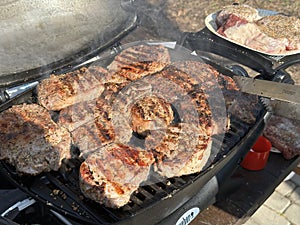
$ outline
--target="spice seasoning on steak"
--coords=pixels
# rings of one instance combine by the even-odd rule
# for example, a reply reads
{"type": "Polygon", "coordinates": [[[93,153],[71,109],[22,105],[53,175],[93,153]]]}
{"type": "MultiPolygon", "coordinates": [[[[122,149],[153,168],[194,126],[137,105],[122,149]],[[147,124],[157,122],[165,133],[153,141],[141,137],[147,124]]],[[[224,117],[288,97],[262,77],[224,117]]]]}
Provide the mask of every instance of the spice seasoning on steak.
{"type": "Polygon", "coordinates": [[[166,130],[160,131],[158,130],[151,133],[151,135],[147,136],[145,145],[148,149],[152,149],[156,158],[155,169],[157,173],[164,177],[169,177],[180,176],[195,173],[201,171],[211,153],[211,135],[209,131],[207,131],[205,127],[191,125],[191,124],[180,123],[176,125],[170,125],[166,130]]]}
{"type": "MultiPolygon", "coordinates": [[[[122,143],[129,143],[131,136],[131,129],[128,123],[124,123],[119,127],[115,127],[112,121],[113,113],[111,105],[104,99],[100,98],[94,101],[93,109],[90,116],[88,117],[92,119],[88,121],[72,131],[72,136],[74,144],[78,147],[82,156],[88,154],[92,152],[96,149],[114,141],[119,141],[122,143]],[[122,129],[123,136],[117,135],[119,129],[122,129]]],[[[74,112],[75,114],[78,113],[80,114],[82,112],[74,112]]]]}
{"type": "Polygon", "coordinates": [[[147,75],[157,72],[161,70],[170,63],[170,56],[167,48],[163,46],[159,45],[135,45],[124,50],[119,54],[115,58],[113,62],[108,66],[109,71],[115,72],[124,77],[132,81],[137,80],[147,75]]]}
{"type": "Polygon", "coordinates": [[[174,118],[172,109],[171,104],[167,103],[164,99],[153,96],[147,96],[134,103],[134,104],[131,108],[131,124],[132,130],[140,135],[146,135],[147,132],[159,129],[165,128],[171,123],[174,118]]]}
{"type": "Polygon", "coordinates": [[[94,99],[100,96],[104,89],[103,83],[101,77],[107,75],[107,70],[102,68],[98,67],[98,70],[90,70],[86,68],[82,68],[65,74],[59,75],[51,75],[50,78],[42,80],[37,88],[38,92],[38,100],[40,104],[49,110],[57,111],[62,109],[66,107],[77,103],[82,101],[86,101],[94,99]]]}
{"type": "Polygon", "coordinates": [[[0,140],[1,144],[0,151],[0,159],[6,159],[11,165],[15,166],[17,171],[25,174],[36,175],[42,172],[47,172],[53,170],[58,170],[61,164],[62,159],[71,157],[70,154],[71,139],[70,134],[65,128],[59,126],[53,122],[48,111],[44,108],[36,104],[25,104],[21,105],[16,105],[5,111],[0,114],[0,140]]]}
{"type": "Polygon", "coordinates": [[[154,161],[152,153],[143,150],[139,148],[134,148],[124,145],[113,143],[101,148],[88,156],[88,158],[80,165],[80,187],[83,194],[87,197],[108,207],[119,208],[123,206],[129,202],[131,194],[136,190],[137,190],[141,183],[146,180],[149,174],[150,168],[154,161]]]}

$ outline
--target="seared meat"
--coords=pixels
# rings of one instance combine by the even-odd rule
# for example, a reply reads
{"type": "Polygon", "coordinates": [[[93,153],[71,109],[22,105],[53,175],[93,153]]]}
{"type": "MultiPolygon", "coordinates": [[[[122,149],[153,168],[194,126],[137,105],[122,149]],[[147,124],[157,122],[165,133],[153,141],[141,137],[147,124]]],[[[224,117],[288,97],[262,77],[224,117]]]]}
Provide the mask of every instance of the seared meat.
{"type": "Polygon", "coordinates": [[[6,159],[11,165],[15,166],[17,171],[22,173],[35,175],[45,171],[58,170],[61,164],[62,159],[70,157],[70,148],[71,142],[70,133],[64,128],[59,126],[53,122],[48,111],[42,107],[36,104],[24,104],[22,105],[16,105],[0,114],[0,140],[1,144],[0,151],[0,159],[6,159]]]}
{"type": "Polygon", "coordinates": [[[230,15],[233,15],[238,17],[249,22],[253,22],[261,18],[261,16],[259,16],[258,10],[248,5],[227,5],[229,6],[225,6],[218,14],[216,19],[216,23],[218,26],[222,26],[227,20],[230,15]]]}
{"type": "Polygon", "coordinates": [[[155,161],[152,154],[139,148],[132,148],[128,146],[117,144],[110,144],[100,149],[92,154],[81,164],[80,171],[80,188],[85,196],[108,207],[118,208],[123,206],[129,202],[131,194],[136,190],[142,182],[147,180],[151,164],[155,161]]]}
{"type": "MultiPolygon", "coordinates": [[[[113,123],[112,119],[114,115],[113,114],[112,108],[106,100],[100,98],[95,101],[95,104],[93,111],[90,117],[92,119],[72,131],[72,136],[74,143],[79,149],[82,155],[86,155],[98,148],[103,146],[114,141],[118,141],[122,143],[129,143],[131,136],[131,131],[130,127],[128,123],[123,123],[119,126],[117,126],[113,123]],[[123,135],[118,135],[121,131],[123,135]]],[[[114,117],[116,121],[119,119],[114,117]]],[[[80,119],[80,116],[75,119],[80,119]]]]}
{"type": "Polygon", "coordinates": [[[299,50],[300,48],[300,19],[296,17],[278,14],[276,15],[272,15],[264,17],[256,22],[256,25],[257,23],[259,29],[264,33],[269,36],[276,39],[287,39],[288,43],[286,47],[286,50],[299,50]]]}
{"type": "Polygon", "coordinates": [[[227,111],[230,116],[231,117],[243,123],[252,124],[256,121],[257,110],[261,110],[255,107],[259,105],[259,101],[258,96],[244,93],[230,90],[223,90],[224,97],[227,111]]]}
{"type": "Polygon", "coordinates": [[[151,149],[154,153],[156,160],[155,166],[156,172],[165,177],[169,177],[180,176],[200,172],[206,164],[211,151],[211,135],[210,131],[207,131],[205,127],[199,126],[198,127],[187,123],[181,123],[177,125],[171,125],[165,130],[160,131],[156,130],[146,137],[146,142],[145,144],[147,149],[151,149]]]}
{"type": "Polygon", "coordinates": [[[55,111],[60,110],[68,106],[75,104],[79,102],[91,100],[96,98],[100,96],[104,89],[102,77],[107,75],[107,71],[99,66],[97,70],[94,69],[90,71],[90,70],[86,68],[82,68],[78,70],[61,75],[57,76],[55,75],[51,75],[50,78],[43,80],[38,86],[38,99],[39,103],[47,109],[55,111]]]}
{"type": "Polygon", "coordinates": [[[135,102],[131,109],[131,122],[132,130],[136,132],[141,135],[143,135],[147,132],[153,130],[160,129],[164,128],[170,124],[174,118],[173,115],[173,111],[170,104],[163,99],[159,98],[155,96],[147,96],[135,102]]]}
{"type": "MultiPolygon", "coordinates": [[[[213,134],[220,134],[224,133],[228,130],[229,126],[229,117],[226,112],[226,107],[224,98],[222,90],[239,90],[234,80],[230,77],[219,73],[216,69],[209,65],[205,63],[197,61],[181,61],[173,64],[177,68],[182,71],[183,71],[199,83],[196,83],[197,84],[189,94],[192,100],[190,102],[196,106],[197,112],[197,118],[200,118],[199,122],[202,123],[204,118],[204,121],[208,119],[207,116],[212,117],[213,134]]],[[[190,120],[191,116],[191,110],[187,110],[188,105],[184,104],[185,111],[189,111],[187,118],[185,119],[190,120]]],[[[209,128],[210,129],[211,124],[210,123],[209,128]]]]}
{"type": "Polygon", "coordinates": [[[219,87],[219,88],[224,89],[235,90],[239,90],[235,82],[231,77],[224,75],[220,73],[214,68],[208,64],[198,61],[181,61],[171,64],[173,65],[179,70],[183,71],[185,73],[190,77],[189,80],[193,80],[192,85],[199,85],[204,91],[208,91],[219,87]]]}
{"type": "Polygon", "coordinates": [[[286,159],[290,159],[298,155],[300,155],[300,122],[298,121],[278,116],[272,116],[265,129],[263,133],[265,137],[269,139],[274,147],[280,151],[286,159]]]}
{"type": "Polygon", "coordinates": [[[114,60],[108,67],[109,71],[115,72],[124,77],[132,81],[137,80],[145,76],[159,71],[163,69],[166,65],[170,63],[170,56],[167,48],[160,45],[137,45],[128,48],[124,50],[116,56],[114,60]]]}
{"type": "Polygon", "coordinates": [[[60,111],[58,120],[58,124],[65,127],[71,132],[81,126],[89,122],[90,121],[95,119],[96,115],[95,114],[96,109],[97,111],[96,99],[92,99],[94,100],[80,102],[76,104],[69,106],[65,108],[60,111]]]}
{"type": "Polygon", "coordinates": [[[177,68],[177,65],[170,65],[159,73],[156,75],[169,80],[168,81],[177,85],[182,89],[188,92],[192,90],[194,85],[198,84],[199,82],[198,77],[192,76],[189,74],[184,72],[180,69],[177,68]]]}

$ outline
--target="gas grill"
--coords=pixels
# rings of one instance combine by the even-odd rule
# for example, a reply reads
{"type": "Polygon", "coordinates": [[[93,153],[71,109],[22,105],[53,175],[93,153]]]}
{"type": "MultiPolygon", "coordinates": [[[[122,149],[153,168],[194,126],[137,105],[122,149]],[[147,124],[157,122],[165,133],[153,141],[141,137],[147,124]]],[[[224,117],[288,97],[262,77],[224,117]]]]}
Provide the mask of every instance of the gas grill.
{"type": "MultiPolygon", "coordinates": [[[[233,170],[238,167],[239,163],[261,134],[270,115],[265,108],[262,101],[254,106],[253,110],[256,120],[253,124],[244,123],[232,116],[230,129],[224,137],[213,136],[213,154],[204,170],[195,174],[165,179],[159,179],[155,177],[150,178],[153,183],[141,186],[131,197],[130,203],[119,209],[111,209],[85,198],[80,191],[78,177],[80,161],[74,159],[64,160],[59,171],[46,173],[35,176],[19,176],[12,166],[2,161],[0,165],[1,177],[6,182],[2,182],[0,194],[1,202],[6,202],[0,206],[1,217],[0,224],[30,223],[53,224],[117,224],[121,225],[132,224],[187,224],[191,221],[203,210],[215,202],[216,195],[226,178],[230,176],[233,170]]],[[[299,55],[280,59],[282,63],[279,67],[274,69],[274,60],[225,41],[211,34],[208,30],[204,29],[196,33],[183,33],[177,45],[185,47],[223,74],[230,75],[249,76],[246,69],[256,74],[257,78],[270,80],[277,82],[294,83],[289,75],[284,71],[285,67],[299,61],[299,55]]],[[[143,25],[137,23],[136,14],[129,5],[131,1],[122,2],[130,12],[124,23],[124,26],[118,34],[111,32],[113,39],[107,41],[99,47],[90,49],[86,48],[73,56],[47,65],[47,66],[15,73],[12,80],[10,74],[1,76],[2,98],[3,102],[0,107],[1,112],[16,103],[34,101],[35,95],[35,84],[28,85],[25,91],[14,95],[7,95],[15,86],[28,81],[33,82],[38,81],[49,74],[54,73],[59,74],[80,67],[93,57],[99,62],[104,64],[121,50],[123,41],[136,37],[143,25]],[[24,80],[24,74],[28,75],[24,80]]]]}

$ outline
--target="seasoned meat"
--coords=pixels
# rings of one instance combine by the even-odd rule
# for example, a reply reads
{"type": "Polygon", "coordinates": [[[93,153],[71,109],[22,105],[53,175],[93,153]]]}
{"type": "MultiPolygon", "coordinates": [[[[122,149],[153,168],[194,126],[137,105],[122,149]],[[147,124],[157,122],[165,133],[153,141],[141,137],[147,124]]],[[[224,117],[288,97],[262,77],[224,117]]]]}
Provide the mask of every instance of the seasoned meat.
{"type": "Polygon", "coordinates": [[[272,145],[273,146],[281,152],[286,159],[291,159],[296,156],[300,154],[300,122],[298,121],[282,117],[273,115],[270,120],[269,120],[265,129],[263,133],[263,135],[271,141],[272,145]]]}
{"type": "Polygon", "coordinates": [[[38,99],[39,103],[47,109],[55,111],[60,110],[68,106],[73,105],[79,102],[91,100],[96,98],[100,96],[104,89],[102,77],[107,75],[107,71],[99,66],[97,70],[94,69],[90,71],[90,70],[86,68],[82,68],[68,73],[56,76],[57,75],[51,75],[49,79],[45,79],[37,86],[38,94],[38,99]]]}
{"type": "Polygon", "coordinates": [[[147,136],[145,144],[147,149],[152,149],[156,158],[155,169],[161,176],[168,177],[180,176],[200,172],[206,164],[211,151],[211,133],[201,126],[197,127],[187,123],[181,123],[176,125],[171,125],[165,130],[161,131],[157,130],[151,133],[151,135],[147,136]]]}
{"type": "Polygon", "coordinates": [[[273,38],[278,39],[287,39],[288,43],[286,47],[287,50],[296,50],[300,49],[300,19],[296,17],[291,16],[287,16],[280,14],[276,14],[278,15],[274,15],[266,16],[257,21],[256,24],[257,24],[259,29],[265,34],[273,38]]]}
{"type": "Polygon", "coordinates": [[[188,74],[190,80],[194,80],[192,85],[199,85],[205,91],[211,90],[217,88],[217,87],[235,90],[239,90],[235,82],[231,77],[224,75],[220,73],[214,68],[208,64],[198,61],[180,61],[172,64],[173,65],[179,70],[183,71],[184,73],[188,74]]]}
{"type": "Polygon", "coordinates": [[[218,14],[216,19],[216,23],[218,26],[222,26],[227,20],[230,15],[233,15],[238,17],[249,22],[253,22],[261,18],[261,16],[259,16],[258,10],[248,5],[242,4],[244,5],[229,5],[224,7],[218,14]]]}
{"type": "Polygon", "coordinates": [[[256,50],[264,52],[270,54],[277,54],[286,52],[286,47],[288,44],[288,40],[285,38],[279,39],[273,38],[263,33],[255,23],[247,23],[249,22],[243,23],[239,22],[241,18],[230,16],[225,25],[218,29],[218,33],[240,44],[247,46],[256,50]]]}
{"type": "Polygon", "coordinates": [[[58,120],[58,124],[65,127],[71,132],[81,126],[89,122],[90,121],[95,119],[96,115],[95,116],[95,112],[97,109],[97,104],[96,106],[97,101],[96,99],[92,99],[94,100],[80,102],[76,104],[67,107],[61,110],[59,114],[58,120]]]}
{"type": "Polygon", "coordinates": [[[257,111],[262,110],[261,106],[259,102],[258,96],[231,90],[223,90],[224,97],[227,111],[229,113],[230,117],[234,118],[237,120],[247,124],[253,124],[256,120],[257,115],[257,111]]]}
{"type": "Polygon", "coordinates": [[[147,96],[134,103],[134,104],[131,108],[131,124],[132,130],[136,132],[141,135],[143,135],[147,132],[153,130],[160,129],[164,128],[170,124],[174,118],[173,115],[173,111],[170,104],[163,99],[159,98],[155,96],[147,96]]]}
{"type": "MultiPolygon", "coordinates": [[[[196,86],[194,86],[193,90],[188,94],[190,95],[193,103],[197,108],[197,117],[200,116],[199,122],[202,123],[202,119],[209,115],[212,119],[213,134],[219,134],[224,133],[228,130],[229,126],[229,117],[226,111],[226,107],[224,97],[222,90],[239,90],[234,80],[230,77],[219,73],[216,69],[209,65],[205,63],[197,61],[181,61],[173,64],[179,69],[187,74],[195,80],[197,80],[196,86]],[[206,102],[202,105],[201,102],[206,102]]],[[[185,109],[190,112],[186,115],[191,115],[190,110],[185,109]]],[[[191,118],[191,116],[188,116],[187,119],[191,118]]]]}
{"type": "MultiPolygon", "coordinates": [[[[93,111],[90,118],[93,118],[72,131],[72,136],[74,144],[78,147],[82,155],[86,155],[98,148],[103,146],[114,141],[118,141],[121,143],[129,143],[131,136],[131,131],[130,127],[128,123],[123,123],[119,126],[115,125],[112,120],[112,118],[118,121],[118,116],[113,117],[113,113],[112,108],[108,102],[104,99],[99,98],[94,102],[96,103],[94,106],[93,111]],[[118,135],[121,131],[122,129],[122,135],[118,135]]],[[[80,117],[75,118],[80,121],[80,117]]]]}
{"type": "Polygon", "coordinates": [[[118,208],[123,206],[129,202],[131,194],[136,190],[142,182],[147,180],[151,164],[155,161],[152,154],[139,148],[134,148],[124,145],[114,143],[103,147],[89,156],[80,166],[80,187],[83,194],[87,197],[108,207],[118,208]]]}
{"type": "Polygon", "coordinates": [[[109,71],[115,72],[124,77],[132,81],[137,80],[145,76],[159,71],[163,69],[166,65],[170,63],[170,56],[167,48],[160,45],[137,45],[128,48],[124,50],[116,56],[114,60],[108,67],[109,71]]]}
{"type": "Polygon", "coordinates": [[[220,12],[216,19],[218,26],[217,32],[222,35],[238,43],[259,51],[270,54],[284,54],[288,51],[300,49],[300,19],[291,16],[279,15],[281,14],[267,16],[259,18],[260,17],[254,16],[258,13],[254,13],[255,9],[243,6],[232,6],[228,9],[220,12]],[[249,18],[243,14],[251,14],[252,10],[254,14],[249,18]]]}
{"type": "Polygon", "coordinates": [[[188,92],[192,90],[194,85],[198,84],[199,82],[197,78],[197,77],[192,76],[189,74],[184,72],[180,69],[178,69],[176,65],[171,65],[167,67],[159,73],[157,75],[163,78],[168,79],[170,83],[173,83],[177,85],[182,89],[188,92]]]}
{"type": "Polygon", "coordinates": [[[6,159],[11,165],[15,166],[18,172],[33,175],[53,170],[58,170],[61,164],[62,159],[70,157],[70,152],[71,140],[70,133],[64,128],[59,126],[53,122],[48,111],[42,107],[36,104],[25,104],[21,105],[16,105],[0,114],[0,140],[1,144],[0,151],[0,159],[6,159]]]}

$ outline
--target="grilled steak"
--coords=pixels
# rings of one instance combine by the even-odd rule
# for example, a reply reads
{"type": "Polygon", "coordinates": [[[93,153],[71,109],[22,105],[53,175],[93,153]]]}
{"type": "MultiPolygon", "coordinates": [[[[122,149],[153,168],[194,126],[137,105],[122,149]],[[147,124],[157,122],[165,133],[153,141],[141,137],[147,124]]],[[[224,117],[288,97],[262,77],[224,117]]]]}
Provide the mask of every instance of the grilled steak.
{"type": "Polygon", "coordinates": [[[107,75],[107,71],[99,66],[97,70],[94,69],[90,71],[90,70],[86,68],[82,68],[78,70],[61,75],[57,76],[53,75],[49,78],[42,81],[38,86],[38,99],[39,103],[47,109],[56,111],[77,103],[82,101],[86,101],[94,99],[100,96],[104,89],[102,77],[107,75]]]}
{"type": "Polygon", "coordinates": [[[223,90],[224,97],[227,111],[229,113],[230,117],[234,117],[237,121],[241,121],[242,123],[251,124],[252,124],[256,121],[256,117],[258,108],[254,106],[259,106],[259,100],[258,96],[240,92],[235,91],[231,90],[223,90]]]}
{"type": "Polygon", "coordinates": [[[267,125],[263,133],[265,137],[269,139],[274,147],[280,151],[286,159],[290,159],[298,155],[300,155],[300,122],[298,121],[278,116],[273,115],[267,124],[267,125]]]}
{"type": "Polygon", "coordinates": [[[159,45],[151,45],[153,46],[145,45],[137,45],[128,48],[124,50],[116,56],[114,60],[108,67],[109,71],[115,72],[124,77],[132,81],[137,80],[145,76],[159,71],[163,69],[166,65],[170,63],[170,56],[167,48],[159,45]]]}
{"type": "MultiPolygon", "coordinates": [[[[79,149],[82,155],[86,155],[98,148],[103,146],[114,141],[118,141],[122,143],[129,143],[131,136],[131,131],[130,127],[128,123],[122,123],[121,126],[115,126],[112,122],[113,112],[111,107],[109,103],[104,99],[99,98],[95,102],[92,112],[90,116],[83,114],[87,122],[72,131],[72,136],[74,143],[79,149]],[[123,136],[118,135],[121,128],[123,136]],[[92,119],[88,121],[87,117],[92,119]]],[[[81,120],[77,113],[77,121],[81,120]]]]}
{"type": "Polygon", "coordinates": [[[85,196],[108,207],[118,208],[123,206],[129,202],[131,194],[136,190],[137,190],[140,184],[147,179],[151,165],[154,161],[153,155],[149,152],[143,150],[139,148],[132,148],[124,145],[116,144],[110,144],[100,149],[92,154],[81,164],[80,171],[80,188],[85,196]]]}
{"type": "Polygon", "coordinates": [[[96,115],[95,116],[95,112],[97,109],[97,101],[98,100],[94,99],[93,100],[80,102],[76,104],[69,106],[65,108],[60,111],[58,120],[58,124],[65,127],[71,132],[81,126],[89,122],[90,121],[95,119],[96,115]]]}
{"type": "Polygon", "coordinates": [[[161,131],[157,130],[151,133],[151,135],[147,136],[145,145],[148,149],[152,149],[156,159],[155,168],[156,172],[165,177],[169,177],[180,176],[195,173],[201,171],[206,163],[211,151],[211,135],[210,131],[207,131],[205,127],[197,127],[191,124],[180,123],[180,124],[170,126],[165,130],[161,131]]]}
{"type": "MultiPolygon", "coordinates": [[[[183,71],[195,80],[197,85],[193,87],[193,90],[189,94],[197,108],[198,113],[199,117],[204,119],[208,115],[212,117],[213,129],[213,134],[220,134],[224,133],[228,130],[229,126],[229,117],[226,111],[226,107],[224,97],[222,90],[239,90],[235,82],[231,77],[224,75],[220,73],[214,68],[208,64],[197,61],[181,61],[173,64],[177,68],[182,71],[183,71]],[[204,101],[207,103],[202,104],[200,103],[204,101]],[[207,107],[203,107],[205,104],[207,107]]],[[[202,123],[200,118],[200,123],[202,123]]]]}
{"type": "Polygon", "coordinates": [[[288,43],[286,47],[286,50],[296,50],[300,49],[300,19],[296,17],[278,14],[276,15],[272,15],[264,17],[256,22],[256,25],[257,23],[259,29],[264,33],[269,36],[276,39],[287,39],[288,43]]]}
{"type": "Polygon", "coordinates": [[[163,78],[164,78],[168,79],[170,83],[173,83],[177,85],[182,89],[188,92],[192,90],[194,85],[198,84],[199,82],[198,77],[194,76],[192,76],[189,74],[177,68],[177,65],[170,65],[159,73],[157,75],[163,78]]]}
{"type": "Polygon", "coordinates": [[[216,18],[216,24],[219,26],[221,26],[225,24],[231,14],[238,17],[248,22],[253,22],[261,18],[261,16],[259,16],[258,10],[248,5],[228,5],[230,6],[225,6],[218,14],[216,18]]]}
{"type": "Polygon", "coordinates": [[[58,170],[61,164],[61,159],[70,157],[70,148],[71,142],[70,133],[64,128],[59,126],[53,122],[48,111],[42,107],[36,104],[24,104],[22,105],[16,105],[0,114],[0,140],[1,144],[0,151],[0,159],[6,159],[11,165],[15,166],[17,171],[27,174],[35,175],[45,171],[58,170]]]}
{"type": "Polygon", "coordinates": [[[170,104],[163,99],[159,98],[155,96],[146,96],[135,103],[131,108],[131,124],[133,131],[137,132],[138,134],[143,135],[148,132],[152,130],[160,129],[164,128],[170,124],[174,118],[173,115],[173,111],[170,104]]]}

